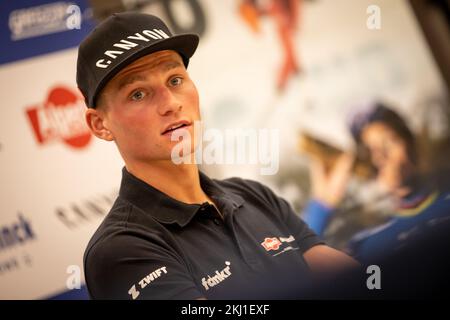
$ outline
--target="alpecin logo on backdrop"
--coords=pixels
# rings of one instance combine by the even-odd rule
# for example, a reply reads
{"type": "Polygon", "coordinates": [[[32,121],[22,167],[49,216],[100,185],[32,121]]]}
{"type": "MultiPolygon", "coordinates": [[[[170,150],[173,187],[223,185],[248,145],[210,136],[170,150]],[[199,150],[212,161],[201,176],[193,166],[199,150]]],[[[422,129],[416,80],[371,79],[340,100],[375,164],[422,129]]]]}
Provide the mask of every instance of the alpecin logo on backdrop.
{"type": "Polygon", "coordinates": [[[52,141],[61,141],[73,148],[85,148],[90,141],[92,136],[85,122],[84,117],[85,104],[83,99],[76,89],[73,90],[67,87],[59,86],[51,88],[45,101],[42,103],[27,108],[26,112],[36,139],[38,143],[42,145],[52,141]]]}

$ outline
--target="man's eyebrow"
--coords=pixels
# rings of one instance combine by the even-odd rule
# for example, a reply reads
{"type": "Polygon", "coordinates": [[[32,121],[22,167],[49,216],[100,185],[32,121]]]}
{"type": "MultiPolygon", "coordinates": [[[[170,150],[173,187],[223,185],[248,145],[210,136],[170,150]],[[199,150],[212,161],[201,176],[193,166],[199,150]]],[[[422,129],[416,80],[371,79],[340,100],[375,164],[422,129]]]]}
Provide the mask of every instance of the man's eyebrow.
{"type": "Polygon", "coordinates": [[[127,86],[137,81],[143,81],[147,78],[140,74],[135,74],[133,75],[127,76],[122,79],[119,83],[118,86],[118,90],[120,90],[126,86],[127,86]]]}
{"type": "MultiPolygon", "coordinates": [[[[127,86],[137,81],[142,81],[146,80],[146,77],[141,74],[131,74],[133,75],[126,76],[119,82],[118,86],[118,90],[120,90],[126,86],[127,86]]],[[[177,68],[182,66],[181,62],[175,61],[170,61],[172,62],[165,63],[163,70],[165,72],[169,71],[169,70],[177,68]]]]}
{"type": "Polygon", "coordinates": [[[180,62],[176,61],[172,61],[168,63],[167,62],[165,66],[164,71],[168,71],[175,68],[180,67],[182,66],[180,62]]]}

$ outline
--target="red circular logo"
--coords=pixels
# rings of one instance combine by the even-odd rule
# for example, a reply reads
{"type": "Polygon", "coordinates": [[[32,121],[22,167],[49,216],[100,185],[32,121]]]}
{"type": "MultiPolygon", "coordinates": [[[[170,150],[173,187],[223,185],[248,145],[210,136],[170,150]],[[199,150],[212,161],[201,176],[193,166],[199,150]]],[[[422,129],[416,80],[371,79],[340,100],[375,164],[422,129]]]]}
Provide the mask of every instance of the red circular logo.
{"type": "Polygon", "coordinates": [[[85,105],[82,96],[75,90],[61,86],[56,86],[51,89],[45,102],[40,106],[36,106],[28,109],[27,113],[33,127],[37,139],[39,143],[43,144],[49,141],[57,139],[62,140],[68,145],[75,148],[83,148],[90,142],[92,135],[84,120],[85,105]]]}

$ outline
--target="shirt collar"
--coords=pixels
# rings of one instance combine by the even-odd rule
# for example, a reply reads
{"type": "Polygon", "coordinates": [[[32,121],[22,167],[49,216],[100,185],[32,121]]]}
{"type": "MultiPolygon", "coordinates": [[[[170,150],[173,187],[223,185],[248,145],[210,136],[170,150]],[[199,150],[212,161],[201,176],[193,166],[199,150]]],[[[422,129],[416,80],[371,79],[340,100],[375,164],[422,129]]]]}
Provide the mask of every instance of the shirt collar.
{"type": "MultiPolygon", "coordinates": [[[[176,223],[182,227],[186,226],[196,214],[201,207],[201,204],[188,204],[177,200],[171,197],[136,177],[127,171],[125,167],[122,170],[122,179],[119,194],[119,196],[144,211],[149,214],[159,222],[165,224],[171,224],[176,223]]],[[[206,194],[212,198],[219,209],[224,216],[234,211],[241,206],[245,201],[241,196],[221,186],[219,181],[211,179],[199,170],[200,183],[202,188],[206,194]]]]}

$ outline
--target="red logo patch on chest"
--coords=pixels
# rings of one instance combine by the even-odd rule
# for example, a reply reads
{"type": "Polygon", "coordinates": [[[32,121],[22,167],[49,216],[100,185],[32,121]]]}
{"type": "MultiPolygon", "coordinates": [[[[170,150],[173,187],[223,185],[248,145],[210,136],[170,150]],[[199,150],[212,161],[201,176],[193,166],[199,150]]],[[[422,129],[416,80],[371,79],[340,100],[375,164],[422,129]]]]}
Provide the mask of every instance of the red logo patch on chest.
{"type": "Polygon", "coordinates": [[[264,240],[261,244],[264,248],[266,251],[274,250],[278,250],[281,244],[282,244],[278,238],[274,237],[271,238],[265,238],[264,240]]]}

